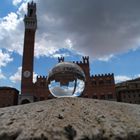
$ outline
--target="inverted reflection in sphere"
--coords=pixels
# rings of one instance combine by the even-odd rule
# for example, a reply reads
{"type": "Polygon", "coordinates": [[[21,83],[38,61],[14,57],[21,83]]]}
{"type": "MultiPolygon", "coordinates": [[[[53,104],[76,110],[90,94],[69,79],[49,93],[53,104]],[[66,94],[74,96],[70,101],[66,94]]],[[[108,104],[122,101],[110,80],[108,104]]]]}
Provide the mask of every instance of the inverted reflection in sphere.
{"type": "Polygon", "coordinates": [[[62,63],[58,63],[49,73],[48,78],[49,85],[49,89],[52,95],[56,97],[71,97],[80,96],[82,93],[84,89],[85,85],[85,75],[81,67],[74,63],[68,62],[60,62],[62,63]]]}

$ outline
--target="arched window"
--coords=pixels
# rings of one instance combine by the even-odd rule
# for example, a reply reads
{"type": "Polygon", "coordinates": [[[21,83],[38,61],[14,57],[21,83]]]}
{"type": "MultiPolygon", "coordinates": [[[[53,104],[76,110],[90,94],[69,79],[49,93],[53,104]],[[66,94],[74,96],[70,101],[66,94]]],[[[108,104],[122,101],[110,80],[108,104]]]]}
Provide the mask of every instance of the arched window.
{"type": "Polygon", "coordinates": [[[93,95],[92,97],[93,99],[97,99],[97,95],[93,95]]]}
{"type": "Polygon", "coordinates": [[[27,104],[31,102],[27,99],[23,99],[25,100],[22,100],[21,104],[27,104]]]}
{"type": "Polygon", "coordinates": [[[104,81],[103,80],[99,80],[99,85],[104,85],[104,81]]]}
{"type": "Polygon", "coordinates": [[[29,14],[30,18],[33,14],[33,9],[30,9],[29,14]]]}

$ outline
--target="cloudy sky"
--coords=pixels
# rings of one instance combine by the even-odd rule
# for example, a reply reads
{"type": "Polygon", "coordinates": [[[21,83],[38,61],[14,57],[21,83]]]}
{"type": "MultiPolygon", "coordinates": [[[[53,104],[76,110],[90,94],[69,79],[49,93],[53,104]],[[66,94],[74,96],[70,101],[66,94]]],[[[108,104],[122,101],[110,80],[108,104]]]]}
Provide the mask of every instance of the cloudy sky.
{"type": "MultiPolygon", "coordinates": [[[[114,73],[116,82],[135,78],[140,76],[140,14],[140,0],[34,0],[37,4],[37,10],[38,28],[36,33],[35,52],[34,81],[36,75],[47,75],[49,69],[51,69],[57,62],[57,56],[65,56],[65,61],[80,61],[82,56],[90,56],[90,68],[91,74],[114,73]]],[[[0,3],[0,86],[10,86],[18,88],[20,91],[20,85],[21,69],[23,45],[24,27],[23,18],[27,11],[26,5],[29,0],[1,0],[0,3]]]]}

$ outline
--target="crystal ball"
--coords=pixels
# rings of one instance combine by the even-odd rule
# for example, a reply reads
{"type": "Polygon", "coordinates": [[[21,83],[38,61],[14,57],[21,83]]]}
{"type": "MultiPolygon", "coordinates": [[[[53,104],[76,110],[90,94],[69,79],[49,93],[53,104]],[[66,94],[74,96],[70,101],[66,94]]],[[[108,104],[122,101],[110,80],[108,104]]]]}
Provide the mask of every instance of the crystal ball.
{"type": "Polygon", "coordinates": [[[80,96],[82,93],[85,87],[85,75],[81,67],[74,63],[70,62],[60,62],[54,67],[50,70],[48,77],[48,84],[49,90],[53,96],[58,97],[73,97],[80,96]]]}

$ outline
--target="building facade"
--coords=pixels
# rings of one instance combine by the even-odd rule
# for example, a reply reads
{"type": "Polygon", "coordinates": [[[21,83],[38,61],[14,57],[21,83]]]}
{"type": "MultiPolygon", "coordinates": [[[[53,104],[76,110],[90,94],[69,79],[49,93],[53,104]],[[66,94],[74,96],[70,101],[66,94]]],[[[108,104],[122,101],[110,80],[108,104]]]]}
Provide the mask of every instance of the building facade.
{"type": "Polygon", "coordinates": [[[138,79],[131,80],[124,82],[116,84],[116,91],[117,101],[120,102],[131,103],[136,104],[140,104],[140,78],[136,78],[138,79]]]}
{"type": "MultiPolygon", "coordinates": [[[[34,57],[34,51],[35,35],[37,27],[36,5],[36,3],[32,2],[28,4],[28,8],[27,15],[25,15],[24,20],[25,27],[24,42],[23,54],[21,84],[21,95],[19,98],[19,104],[22,104],[32,102],[54,98],[49,91],[48,86],[47,76],[37,76],[36,82],[34,84],[33,81],[33,77],[34,57]]],[[[115,92],[115,88],[114,75],[112,74],[104,74],[91,76],[90,73],[89,57],[84,56],[86,57],[82,57],[82,61],[78,62],[73,62],[80,66],[83,70],[85,74],[86,78],[85,89],[83,92],[82,97],[100,99],[114,100],[116,99],[115,92]]],[[[62,58],[58,58],[58,63],[62,62],[64,61],[64,57],[60,57],[62,58]]]]}
{"type": "Polygon", "coordinates": [[[4,107],[16,105],[18,104],[18,99],[19,91],[17,89],[9,87],[0,87],[0,107],[4,107]]]}

